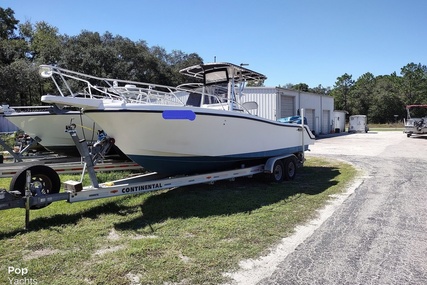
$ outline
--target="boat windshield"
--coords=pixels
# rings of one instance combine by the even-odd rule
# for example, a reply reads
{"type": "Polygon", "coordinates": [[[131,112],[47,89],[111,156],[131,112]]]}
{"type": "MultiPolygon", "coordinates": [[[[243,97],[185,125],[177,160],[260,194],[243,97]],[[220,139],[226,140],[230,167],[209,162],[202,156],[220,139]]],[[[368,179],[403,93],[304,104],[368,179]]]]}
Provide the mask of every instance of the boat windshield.
{"type": "Polygon", "coordinates": [[[218,84],[223,83],[227,83],[228,81],[228,73],[227,69],[223,68],[225,69],[221,69],[210,71],[205,73],[204,77],[204,81],[205,85],[218,84]]]}
{"type": "Polygon", "coordinates": [[[197,88],[193,90],[193,91],[189,93],[186,105],[196,106],[199,107],[202,105],[206,105],[226,103],[227,101],[227,87],[219,85],[209,85],[211,86],[206,86],[202,88],[197,88]],[[203,96],[203,101],[201,100],[203,96]]]}
{"type": "Polygon", "coordinates": [[[420,118],[427,117],[427,105],[410,105],[406,107],[407,111],[407,117],[408,119],[413,118],[420,118]]]}

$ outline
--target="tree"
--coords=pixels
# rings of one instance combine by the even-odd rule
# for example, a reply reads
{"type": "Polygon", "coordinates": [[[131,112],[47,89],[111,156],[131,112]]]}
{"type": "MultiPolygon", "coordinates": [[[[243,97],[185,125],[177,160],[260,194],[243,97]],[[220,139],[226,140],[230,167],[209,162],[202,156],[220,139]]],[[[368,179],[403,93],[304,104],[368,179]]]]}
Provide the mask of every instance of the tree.
{"type": "Polygon", "coordinates": [[[290,83],[288,83],[286,84],[282,86],[281,87],[280,83],[278,87],[281,88],[292,90],[294,89],[294,84],[290,83]]]}
{"type": "Polygon", "coordinates": [[[317,94],[328,95],[330,94],[331,90],[331,88],[329,87],[323,87],[320,83],[318,86],[313,88],[309,88],[309,91],[317,94]]]}
{"type": "Polygon", "coordinates": [[[180,74],[179,71],[187,67],[203,63],[203,59],[199,55],[195,53],[187,54],[179,50],[174,50],[169,54],[167,56],[167,65],[170,66],[171,85],[177,85],[185,83],[189,83],[194,82],[194,78],[191,78],[187,76],[180,74]]]}
{"type": "Polygon", "coordinates": [[[402,81],[401,87],[402,97],[406,99],[403,101],[407,104],[427,104],[427,67],[424,65],[412,63],[409,63],[401,69],[402,81]]]}
{"type": "Polygon", "coordinates": [[[368,114],[370,106],[372,102],[373,93],[376,82],[375,83],[375,78],[373,74],[368,72],[358,78],[352,87],[349,93],[348,99],[349,103],[349,110],[348,110],[350,114],[368,114]]]}
{"type": "Polygon", "coordinates": [[[42,80],[38,77],[38,65],[43,64],[51,64],[75,71],[100,77],[104,77],[146,82],[173,86],[194,80],[180,74],[179,70],[188,66],[203,63],[202,58],[195,53],[189,54],[175,50],[168,54],[164,48],[156,46],[149,48],[144,40],[132,41],[121,36],[115,36],[108,32],[101,34],[89,31],[83,31],[77,36],[60,35],[58,29],[42,21],[33,25],[28,21],[19,25],[19,21],[15,20],[13,10],[0,8],[0,99],[4,102],[14,105],[25,105],[38,104],[41,95],[48,93],[56,92],[54,84],[50,81],[42,80]],[[18,25],[18,32],[14,33],[18,25]]]}
{"type": "Polygon", "coordinates": [[[17,24],[18,26],[19,21],[15,19],[14,15],[14,11],[10,8],[5,9],[1,7],[0,8],[0,39],[2,40],[6,40],[14,37],[15,30],[17,29],[17,24]]]}
{"type": "Polygon", "coordinates": [[[374,123],[384,123],[395,122],[395,115],[398,115],[398,118],[405,118],[405,109],[403,104],[402,99],[399,95],[399,84],[400,78],[396,76],[396,73],[391,75],[381,76],[376,77],[376,83],[373,90],[373,95],[371,103],[369,107],[368,114],[369,120],[374,123]]]}
{"type": "Polygon", "coordinates": [[[26,46],[25,42],[20,38],[15,35],[15,31],[19,22],[14,16],[14,12],[11,8],[4,9],[0,7],[0,67],[6,65],[10,64],[16,60],[24,57],[26,46]]]}
{"type": "Polygon", "coordinates": [[[38,65],[43,64],[57,64],[60,58],[61,52],[61,38],[58,34],[58,29],[43,21],[36,23],[35,28],[30,43],[30,49],[33,57],[33,61],[38,65]]]}
{"type": "Polygon", "coordinates": [[[300,83],[295,85],[294,84],[293,89],[296,90],[304,92],[308,92],[309,90],[309,86],[305,83],[300,83]]]}
{"type": "Polygon", "coordinates": [[[38,85],[39,79],[36,67],[30,63],[27,59],[20,59],[0,69],[0,82],[5,83],[0,89],[0,99],[2,103],[6,103],[10,105],[31,105],[39,101],[38,85]]]}
{"type": "Polygon", "coordinates": [[[352,80],[352,75],[345,73],[345,74],[337,78],[337,80],[334,86],[334,88],[331,92],[331,94],[334,98],[335,102],[335,109],[340,110],[348,110],[348,99],[350,91],[354,83],[354,80],[352,80]]]}
{"type": "Polygon", "coordinates": [[[4,40],[0,40],[0,67],[3,66],[8,65],[12,63],[17,60],[25,58],[28,47],[26,42],[22,39],[18,38],[13,38],[15,39],[4,40]]]}

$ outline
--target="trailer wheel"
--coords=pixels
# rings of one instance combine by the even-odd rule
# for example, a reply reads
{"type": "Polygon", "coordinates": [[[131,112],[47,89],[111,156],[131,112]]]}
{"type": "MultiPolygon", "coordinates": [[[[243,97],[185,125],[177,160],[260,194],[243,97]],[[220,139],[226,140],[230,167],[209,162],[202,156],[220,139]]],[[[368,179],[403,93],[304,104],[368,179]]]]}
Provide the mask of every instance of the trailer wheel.
{"type": "MultiPolygon", "coordinates": [[[[12,179],[10,185],[10,190],[17,190],[21,192],[22,196],[26,195],[25,194],[26,178],[26,171],[29,170],[31,171],[31,179],[30,183],[32,186],[31,188],[32,196],[43,195],[50,194],[59,193],[61,185],[59,176],[53,169],[47,166],[43,165],[35,165],[17,172],[12,179]]],[[[34,206],[30,209],[37,209],[42,208],[45,206],[34,206]]]]}
{"type": "Polygon", "coordinates": [[[271,179],[271,181],[276,182],[282,182],[284,178],[285,172],[285,170],[283,162],[280,160],[276,160],[273,167],[273,171],[270,175],[271,179]]]}
{"type": "Polygon", "coordinates": [[[295,157],[289,157],[284,160],[284,179],[288,181],[294,179],[296,175],[297,169],[297,162],[295,157]]]}

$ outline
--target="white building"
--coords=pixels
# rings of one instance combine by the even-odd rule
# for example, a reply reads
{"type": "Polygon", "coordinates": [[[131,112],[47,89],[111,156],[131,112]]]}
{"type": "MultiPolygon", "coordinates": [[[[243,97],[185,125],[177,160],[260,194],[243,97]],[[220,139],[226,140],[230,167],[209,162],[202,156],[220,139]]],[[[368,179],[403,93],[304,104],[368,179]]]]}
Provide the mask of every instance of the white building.
{"type": "Polygon", "coordinates": [[[325,134],[330,133],[333,129],[333,121],[334,101],[333,97],[325,95],[286,89],[277,87],[246,87],[243,92],[244,96],[241,98],[242,102],[254,101],[258,103],[259,107],[258,112],[258,116],[274,120],[277,120],[284,117],[294,116],[299,114],[299,110],[303,108],[307,119],[307,123],[312,131],[316,134],[325,134]]]}

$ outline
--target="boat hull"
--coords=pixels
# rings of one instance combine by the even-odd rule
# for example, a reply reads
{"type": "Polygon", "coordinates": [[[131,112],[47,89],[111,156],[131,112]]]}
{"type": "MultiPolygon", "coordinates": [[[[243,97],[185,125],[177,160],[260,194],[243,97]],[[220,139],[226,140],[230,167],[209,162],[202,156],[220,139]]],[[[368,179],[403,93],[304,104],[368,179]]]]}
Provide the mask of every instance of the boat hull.
{"type": "Polygon", "coordinates": [[[427,126],[419,127],[417,127],[412,124],[413,125],[405,125],[404,128],[404,133],[405,133],[410,136],[411,135],[423,135],[427,134],[427,126]]]}
{"type": "Polygon", "coordinates": [[[85,138],[90,143],[97,141],[97,130],[102,129],[89,118],[76,111],[71,111],[59,114],[50,113],[49,111],[42,111],[40,112],[18,112],[7,115],[4,117],[22,130],[32,138],[39,137],[41,140],[40,144],[48,150],[56,153],[76,156],[80,156],[80,155],[69,133],[65,132],[65,127],[71,123],[76,124],[76,131],[80,138],[85,138]]]}
{"type": "MultiPolygon", "coordinates": [[[[301,126],[277,122],[242,113],[201,108],[179,107],[151,106],[140,106],[133,108],[121,109],[87,110],[84,114],[99,124],[106,131],[109,136],[114,138],[117,146],[131,159],[148,170],[166,174],[188,174],[235,167],[263,161],[269,157],[287,155],[303,151],[301,126]],[[126,121],[126,126],[121,125],[126,121]]],[[[308,145],[314,143],[314,137],[306,125],[304,135],[304,150],[308,149],[308,145]]]]}

